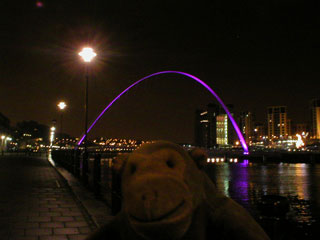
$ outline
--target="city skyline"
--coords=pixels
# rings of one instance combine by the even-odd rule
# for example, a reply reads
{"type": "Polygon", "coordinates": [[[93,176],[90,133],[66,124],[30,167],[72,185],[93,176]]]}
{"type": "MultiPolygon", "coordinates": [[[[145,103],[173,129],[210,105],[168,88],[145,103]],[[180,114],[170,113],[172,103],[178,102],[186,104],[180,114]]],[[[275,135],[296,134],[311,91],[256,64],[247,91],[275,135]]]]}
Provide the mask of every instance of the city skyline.
{"type": "MultiPolygon", "coordinates": [[[[287,106],[268,106],[266,116],[263,121],[257,120],[254,112],[246,111],[239,112],[230,104],[226,105],[235,120],[247,144],[257,141],[258,142],[263,138],[276,139],[282,139],[295,138],[296,134],[303,135],[307,134],[308,138],[313,139],[319,139],[318,133],[320,128],[319,114],[318,113],[320,108],[318,104],[320,100],[320,98],[310,100],[310,116],[306,122],[298,122],[293,119],[293,121],[287,113],[287,106]]],[[[234,128],[230,120],[224,110],[220,105],[214,103],[210,103],[203,109],[197,108],[194,112],[195,114],[194,125],[189,127],[193,130],[193,137],[191,141],[181,141],[176,143],[185,144],[190,144],[210,148],[220,145],[232,145],[239,141],[234,128]],[[227,135],[219,133],[221,131],[227,131],[227,135]],[[224,144],[220,141],[226,142],[224,144]],[[225,138],[225,140],[220,139],[225,138]]],[[[39,130],[34,128],[42,128],[41,132],[44,133],[45,129],[55,128],[55,137],[57,140],[62,139],[78,139],[79,142],[81,136],[73,136],[62,130],[61,121],[54,120],[51,125],[44,125],[33,120],[27,121],[23,120],[14,125],[11,122],[7,117],[0,112],[0,133],[10,136],[16,135],[13,133],[16,129],[21,133],[21,126],[26,129],[25,134],[32,134],[28,137],[35,138],[39,138],[29,131],[39,130]]],[[[98,136],[91,136],[91,140],[100,138],[123,139],[135,139],[139,141],[153,141],[158,139],[151,139],[131,137],[115,136],[100,135],[98,136]]],[[[45,138],[49,137],[46,134],[45,138]]]]}
{"type": "MultiPolygon", "coordinates": [[[[214,89],[224,102],[234,104],[236,111],[248,111],[255,112],[258,120],[265,120],[267,106],[285,105],[292,120],[302,124],[309,115],[308,102],[319,95],[319,73],[317,69],[319,53],[318,43],[320,38],[318,29],[319,19],[317,11],[319,5],[317,1],[305,2],[301,0],[263,3],[247,0],[243,5],[235,1],[224,2],[215,0],[208,4],[201,0],[196,3],[164,1],[136,2],[125,1],[113,2],[97,1],[93,4],[73,1],[42,1],[43,5],[36,6],[36,1],[26,1],[22,3],[2,1],[1,8],[5,9],[1,28],[1,67],[0,96],[1,106],[0,111],[14,123],[24,120],[35,120],[43,124],[50,125],[53,119],[59,119],[59,114],[56,104],[63,99],[69,105],[64,114],[64,130],[77,138],[83,133],[84,103],[84,69],[77,55],[84,42],[89,41],[95,44],[98,54],[89,85],[89,122],[93,121],[105,106],[118,94],[136,80],[154,72],[166,70],[176,70],[185,71],[198,77],[214,89]]],[[[93,130],[92,136],[114,136],[133,137],[151,139],[162,138],[179,142],[191,141],[193,137],[194,110],[215,101],[202,87],[183,77],[171,76],[164,76],[149,80],[130,92],[109,111],[93,130]]]]}

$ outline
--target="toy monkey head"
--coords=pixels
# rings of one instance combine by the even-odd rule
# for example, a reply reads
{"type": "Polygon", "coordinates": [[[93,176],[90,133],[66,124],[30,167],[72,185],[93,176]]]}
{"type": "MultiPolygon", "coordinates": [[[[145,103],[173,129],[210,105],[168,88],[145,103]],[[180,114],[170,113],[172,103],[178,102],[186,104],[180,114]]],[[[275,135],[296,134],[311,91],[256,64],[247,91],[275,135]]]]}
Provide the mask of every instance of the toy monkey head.
{"type": "Polygon", "coordinates": [[[193,212],[201,203],[205,196],[202,181],[201,173],[195,161],[201,161],[206,156],[197,150],[190,154],[178,145],[169,142],[161,141],[143,145],[131,154],[121,155],[116,161],[116,169],[121,170],[122,178],[122,188],[123,202],[121,212],[125,217],[134,231],[140,235],[147,239],[179,239],[186,233],[192,221],[193,212]]]}

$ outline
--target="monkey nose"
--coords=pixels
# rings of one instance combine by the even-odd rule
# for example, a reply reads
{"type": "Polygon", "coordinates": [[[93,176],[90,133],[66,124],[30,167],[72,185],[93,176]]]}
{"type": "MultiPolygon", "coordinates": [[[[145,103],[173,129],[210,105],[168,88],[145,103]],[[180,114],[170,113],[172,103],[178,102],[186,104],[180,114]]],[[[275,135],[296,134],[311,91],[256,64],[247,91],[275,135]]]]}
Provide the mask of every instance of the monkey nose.
{"type": "Polygon", "coordinates": [[[145,201],[150,202],[155,201],[158,197],[158,192],[155,190],[151,191],[149,191],[142,194],[141,197],[142,201],[147,202],[145,201]]]}
{"type": "Polygon", "coordinates": [[[154,207],[155,207],[157,203],[158,193],[157,191],[149,191],[142,194],[141,197],[143,203],[144,209],[147,219],[151,220],[152,219],[154,218],[154,207]]]}

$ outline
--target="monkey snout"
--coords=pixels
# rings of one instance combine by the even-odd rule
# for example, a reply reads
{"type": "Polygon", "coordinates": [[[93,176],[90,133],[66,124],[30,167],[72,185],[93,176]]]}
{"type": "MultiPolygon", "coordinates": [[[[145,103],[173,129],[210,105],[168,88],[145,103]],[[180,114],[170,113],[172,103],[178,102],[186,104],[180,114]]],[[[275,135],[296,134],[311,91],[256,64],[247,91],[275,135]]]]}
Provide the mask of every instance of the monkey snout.
{"type": "Polygon", "coordinates": [[[172,216],[178,211],[182,211],[186,206],[190,206],[190,197],[188,193],[188,189],[182,182],[177,180],[173,178],[163,177],[150,176],[147,180],[141,178],[134,181],[130,183],[130,188],[128,188],[127,196],[126,201],[126,206],[131,216],[135,219],[139,221],[154,221],[167,218],[172,216]]]}
{"type": "Polygon", "coordinates": [[[157,190],[152,190],[144,193],[142,193],[141,198],[141,200],[145,202],[150,201],[154,201],[158,198],[158,194],[157,190]]]}

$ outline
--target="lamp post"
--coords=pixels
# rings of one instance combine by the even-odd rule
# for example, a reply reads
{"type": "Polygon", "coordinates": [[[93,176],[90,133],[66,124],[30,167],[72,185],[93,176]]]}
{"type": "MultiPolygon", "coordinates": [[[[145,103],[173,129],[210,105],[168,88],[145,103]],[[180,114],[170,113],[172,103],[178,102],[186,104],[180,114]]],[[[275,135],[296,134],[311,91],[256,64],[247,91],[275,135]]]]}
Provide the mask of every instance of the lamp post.
{"type": "Polygon", "coordinates": [[[61,101],[61,103],[60,101],[58,105],[57,105],[61,111],[60,122],[60,149],[62,146],[62,142],[63,126],[63,111],[67,106],[65,102],[61,101]]]}
{"type": "Polygon", "coordinates": [[[80,53],[79,54],[82,58],[85,63],[85,74],[86,82],[85,101],[85,131],[84,146],[83,165],[82,170],[83,170],[82,174],[84,183],[87,184],[88,182],[88,175],[87,177],[88,171],[88,160],[87,143],[88,135],[87,137],[88,125],[88,98],[89,70],[89,64],[97,54],[96,54],[92,48],[88,47],[84,47],[80,53]]]}
{"type": "Polygon", "coordinates": [[[84,142],[85,152],[87,152],[87,139],[88,121],[88,90],[89,72],[88,65],[93,59],[97,54],[95,53],[93,49],[89,47],[86,47],[82,49],[82,50],[79,54],[82,58],[83,60],[86,64],[86,71],[85,75],[86,79],[86,83],[85,100],[85,137],[84,142]]]}
{"type": "Polygon", "coordinates": [[[2,135],[1,138],[2,142],[1,147],[1,152],[3,156],[4,154],[4,141],[6,137],[7,136],[2,135]]]}
{"type": "Polygon", "coordinates": [[[52,149],[54,140],[55,129],[56,129],[53,125],[50,129],[50,149],[52,149]]]}

